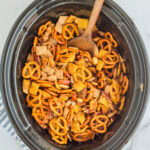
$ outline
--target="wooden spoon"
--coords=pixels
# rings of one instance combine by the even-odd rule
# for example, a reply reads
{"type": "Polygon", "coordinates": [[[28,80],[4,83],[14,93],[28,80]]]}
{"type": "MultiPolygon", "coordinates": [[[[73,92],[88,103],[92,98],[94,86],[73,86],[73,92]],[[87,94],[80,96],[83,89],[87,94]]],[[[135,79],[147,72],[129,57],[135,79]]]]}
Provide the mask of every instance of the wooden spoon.
{"type": "Polygon", "coordinates": [[[98,57],[99,53],[97,46],[95,44],[92,39],[92,32],[94,27],[96,23],[101,10],[104,2],[104,0],[95,0],[94,6],[91,14],[87,28],[85,32],[82,36],[75,38],[70,41],[69,41],[68,45],[71,46],[73,46],[79,48],[79,49],[89,51],[92,56],[98,57]]]}

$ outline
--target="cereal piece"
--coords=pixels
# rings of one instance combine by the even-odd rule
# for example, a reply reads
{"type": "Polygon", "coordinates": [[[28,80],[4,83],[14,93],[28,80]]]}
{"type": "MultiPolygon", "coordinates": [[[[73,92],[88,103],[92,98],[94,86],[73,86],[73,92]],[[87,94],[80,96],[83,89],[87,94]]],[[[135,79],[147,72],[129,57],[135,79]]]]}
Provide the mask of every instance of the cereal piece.
{"type": "Polygon", "coordinates": [[[38,90],[40,86],[40,85],[34,82],[33,81],[29,90],[30,93],[34,95],[37,95],[38,90]]]}
{"type": "Polygon", "coordinates": [[[98,100],[94,99],[90,101],[90,111],[96,111],[97,105],[97,101],[98,100]]]}
{"type": "Polygon", "coordinates": [[[79,121],[73,121],[71,128],[71,132],[72,132],[76,133],[80,131],[80,126],[79,121]]]}
{"type": "Polygon", "coordinates": [[[23,79],[23,92],[26,94],[28,94],[31,83],[31,81],[29,80],[23,79]]]}
{"type": "Polygon", "coordinates": [[[75,74],[77,69],[77,65],[73,64],[74,63],[69,63],[67,67],[68,72],[73,75],[74,74],[75,74]]]}
{"type": "Polygon", "coordinates": [[[101,96],[98,101],[98,103],[102,104],[103,105],[107,108],[109,107],[109,104],[107,100],[104,96],[101,96]]]}
{"type": "Polygon", "coordinates": [[[96,66],[96,70],[101,71],[104,65],[104,62],[100,60],[98,60],[98,64],[96,66]]]}
{"type": "Polygon", "coordinates": [[[88,24],[88,19],[86,19],[78,18],[78,28],[81,28],[86,29],[88,24]]]}
{"type": "Polygon", "coordinates": [[[75,63],[79,66],[85,66],[86,64],[85,60],[83,59],[81,59],[75,63]]]}
{"type": "Polygon", "coordinates": [[[100,90],[95,88],[93,90],[93,97],[98,98],[100,95],[100,90]]]}
{"type": "Polygon", "coordinates": [[[41,56],[52,56],[51,52],[47,49],[47,46],[36,46],[36,55],[41,56]]]}
{"type": "Polygon", "coordinates": [[[48,92],[44,91],[42,91],[42,96],[45,98],[50,98],[51,96],[48,92]]]}
{"type": "Polygon", "coordinates": [[[77,17],[72,15],[70,16],[66,19],[65,23],[73,23],[76,19],[77,17]]]}
{"type": "Polygon", "coordinates": [[[52,82],[57,81],[57,79],[56,75],[50,75],[52,76],[48,76],[47,79],[48,81],[52,82]]]}
{"type": "Polygon", "coordinates": [[[73,84],[73,88],[78,92],[80,92],[87,86],[85,84],[80,81],[77,81],[77,82],[73,84]]]}
{"type": "Polygon", "coordinates": [[[69,16],[60,16],[56,25],[55,30],[59,33],[61,34],[62,32],[63,25],[68,17],[69,16]]]}
{"type": "Polygon", "coordinates": [[[55,70],[55,74],[58,80],[59,79],[63,79],[64,78],[63,74],[63,70],[57,69],[55,70]]]}
{"type": "Polygon", "coordinates": [[[85,113],[81,112],[80,111],[77,115],[77,117],[78,121],[82,124],[81,125],[85,122],[85,113]]]}
{"type": "Polygon", "coordinates": [[[75,105],[74,108],[75,113],[77,114],[81,111],[81,107],[79,105],[75,105]]]}

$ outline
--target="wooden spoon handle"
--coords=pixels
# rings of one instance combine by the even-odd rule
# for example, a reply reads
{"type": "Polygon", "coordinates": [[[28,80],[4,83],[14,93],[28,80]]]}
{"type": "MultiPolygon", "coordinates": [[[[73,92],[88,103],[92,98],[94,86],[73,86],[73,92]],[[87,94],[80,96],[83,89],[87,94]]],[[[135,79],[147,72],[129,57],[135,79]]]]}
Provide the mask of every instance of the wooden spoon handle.
{"type": "Polygon", "coordinates": [[[89,21],[87,28],[84,34],[85,35],[91,35],[94,27],[96,23],[101,10],[104,2],[104,0],[95,0],[95,1],[91,15],[89,21]]]}

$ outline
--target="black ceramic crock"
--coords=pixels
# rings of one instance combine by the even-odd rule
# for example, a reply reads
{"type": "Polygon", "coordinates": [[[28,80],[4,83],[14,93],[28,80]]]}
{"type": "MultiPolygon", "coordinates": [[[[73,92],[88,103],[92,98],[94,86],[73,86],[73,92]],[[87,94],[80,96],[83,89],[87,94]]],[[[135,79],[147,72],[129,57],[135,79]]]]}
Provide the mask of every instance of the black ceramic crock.
{"type": "Polygon", "coordinates": [[[60,15],[75,15],[80,17],[89,18],[94,0],[36,0],[23,12],[13,26],[11,31],[5,44],[1,61],[1,69],[0,73],[2,98],[10,120],[19,137],[23,140],[30,149],[35,150],[67,149],[68,150],[87,150],[91,149],[100,150],[111,150],[120,149],[128,141],[130,136],[133,134],[141,119],[145,110],[145,106],[147,105],[148,93],[149,85],[148,60],[145,48],[138,31],[134,24],[131,20],[121,8],[111,0],[106,0],[97,24],[98,28],[102,30],[111,32],[119,44],[119,51],[126,61],[127,65],[127,71],[130,83],[126,101],[122,114],[109,129],[109,134],[105,135],[105,139],[101,136],[97,136],[94,141],[89,141],[85,143],[80,143],[73,142],[66,145],[59,145],[53,141],[48,133],[39,127],[31,116],[31,110],[27,107],[25,97],[22,91],[22,80],[21,73],[27,56],[31,49],[34,36],[37,34],[37,30],[39,26],[49,20],[56,21],[60,15]]]}

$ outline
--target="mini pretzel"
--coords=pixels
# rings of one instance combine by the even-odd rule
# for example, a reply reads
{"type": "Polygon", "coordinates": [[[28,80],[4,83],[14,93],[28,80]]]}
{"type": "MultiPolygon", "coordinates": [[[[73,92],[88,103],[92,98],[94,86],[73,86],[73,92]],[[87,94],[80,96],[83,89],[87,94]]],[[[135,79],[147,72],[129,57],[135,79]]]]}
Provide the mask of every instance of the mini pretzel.
{"type": "Polygon", "coordinates": [[[38,36],[44,35],[43,34],[47,29],[48,28],[44,25],[40,26],[40,27],[38,31],[38,36]]]}
{"type": "Polygon", "coordinates": [[[38,80],[40,78],[41,74],[40,65],[39,67],[38,63],[34,62],[29,62],[29,64],[27,65],[31,66],[31,79],[36,80],[38,80]]]}
{"type": "Polygon", "coordinates": [[[39,36],[43,35],[46,31],[51,32],[47,30],[50,30],[51,25],[52,25],[51,21],[49,21],[44,25],[40,26],[40,27],[38,31],[38,36],[39,36]]]}
{"type": "Polygon", "coordinates": [[[97,84],[98,82],[98,88],[101,89],[104,87],[104,72],[103,71],[99,71],[97,74],[98,80],[97,84]]]}
{"type": "Polygon", "coordinates": [[[106,132],[107,131],[107,127],[105,123],[100,123],[93,128],[91,129],[98,133],[102,133],[101,134],[106,132]]]}
{"type": "Polygon", "coordinates": [[[61,116],[63,113],[64,101],[61,101],[54,97],[55,98],[50,99],[49,102],[51,110],[58,116],[61,116]]]}
{"type": "Polygon", "coordinates": [[[93,131],[97,132],[98,133],[105,133],[107,130],[108,117],[104,115],[96,115],[98,116],[94,116],[91,120],[90,125],[93,131]]]}
{"type": "Polygon", "coordinates": [[[37,106],[32,109],[32,115],[38,123],[38,124],[43,125],[47,123],[48,123],[48,122],[50,118],[50,109],[47,107],[43,105],[39,105],[41,106],[37,106]]]}
{"type": "Polygon", "coordinates": [[[114,65],[118,63],[119,61],[119,56],[116,52],[112,51],[110,52],[112,53],[105,55],[104,55],[102,59],[105,64],[108,65],[114,65]]]}
{"type": "Polygon", "coordinates": [[[49,106],[49,99],[45,98],[41,98],[41,103],[46,106],[49,106]]]}
{"type": "Polygon", "coordinates": [[[110,72],[108,69],[104,69],[104,72],[106,76],[111,77],[113,76],[112,69],[110,72]]]}
{"type": "Polygon", "coordinates": [[[51,119],[52,115],[52,113],[49,107],[50,106],[42,105],[41,104],[42,108],[41,106],[41,111],[45,116],[47,120],[46,124],[47,122],[48,124],[49,119],[51,119]]]}
{"type": "Polygon", "coordinates": [[[55,133],[56,132],[50,131],[49,132],[51,135],[53,140],[59,144],[67,144],[67,139],[68,141],[67,135],[60,136],[55,133]]]}
{"type": "Polygon", "coordinates": [[[49,20],[45,25],[48,31],[51,27],[52,25],[52,24],[51,20],[50,22],[49,20]]]}
{"type": "Polygon", "coordinates": [[[93,132],[89,130],[85,131],[87,132],[79,133],[77,133],[73,135],[73,140],[77,141],[78,142],[84,142],[89,140],[92,139],[93,135],[93,132]]]}
{"type": "Polygon", "coordinates": [[[82,66],[81,67],[77,67],[76,71],[73,75],[75,81],[77,82],[78,80],[82,80],[80,81],[85,82],[84,71],[83,69],[86,67],[82,66]]]}
{"type": "Polygon", "coordinates": [[[40,90],[39,89],[36,96],[32,95],[29,93],[26,98],[27,102],[29,107],[36,107],[40,105],[41,105],[41,103],[42,91],[40,90]]]}
{"type": "Polygon", "coordinates": [[[85,102],[89,102],[89,99],[90,101],[93,95],[94,88],[93,85],[87,82],[85,83],[87,86],[87,91],[86,98],[84,100],[85,102]]]}
{"type": "Polygon", "coordinates": [[[118,45],[116,41],[114,39],[111,33],[110,32],[106,32],[105,34],[105,38],[109,40],[114,48],[118,47],[118,45]]]}
{"type": "Polygon", "coordinates": [[[84,82],[92,77],[92,75],[91,71],[84,66],[78,66],[77,70],[76,68],[76,73],[73,75],[75,80],[76,81],[82,80],[80,81],[84,82]]]}
{"type": "MultiPolygon", "coordinates": [[[[60,129],[65,131],[65,134],[68,130],[67,123],[64,117],[60,117],[57,119],[57,123],[60,128],[60,129]]],[[[62,130],[61,133],[62,135],[62,130]]]]}
{"type": "Polygon", "coordinates": [[[97,108],[98,113],[99,112],[103,112],[101,113],[106,114],[108,110],[107,107],[103,106],[105,105],[99,104],[97,108]]]}
{"type": "Polygon", "coordinates": [[[113,82],[113,83],[110,90],[110,94],[113,100],[113,102],[117,104],[118,103],[120,99],[121,89],[120,84],[116,83],[118,82],[117,81],[113,82]]]}
{"type": "Polygon", "coordinates": [[[81,133],[86,132],[86,131],[89,127],[90,126],[86,125],[78,131],[74,132],[77,133],[81,133]]]}
{"type": "Polygon", "coordinates": [[[50,129],[54,132],[56,132],[54,133],[58,132],[59,128],[57,122],[57,118],[54,118],[50,120],[49,125],[50,129]]]}
{"type": "Polygon", "coordinates": [[[104,87],[104,83],[103,79],[99,79],[97,83],[98,83],[98,86],[96,86],[100,89],[102,89],[104,87]]]}
{"type": "Polygon", "coordinates": [[[99,71],[97,74],[98,79],[99,78],[104,79],[104,72],[103,71],[99,71]]]}
{"type": "Polygon", "coordinates": [[[79,32],[77,28],[74,24],[67,24],[63,26],[63,36],[65,40],[69,40],[73,38],[76,33],[76,36],[79,36],[79,32]]]}
{"type": "Polygon", "coordinates": [[[22,74],[23,78],[28,79],[31,77],[32,68],[28,65],[26,64],[23,69],[22,72],[22,74]]]}
{"type": "Polygon", "coordinates": [[[66,120],[62,117],[57,118],[59,119],[55,119],[55,118],[51,120],[50,119],[49,125],[51,130],[56,134],[60,136],[63,136],[67,134],[68,129],[66,120]]]}
{"type": "Polygon", "coordinates": [[[26,64],[22,71],[22,76],[27,79],[30,78],[34,80],[38,80],[40,78],[41,74],[40,66],[39,66],[37,62],[34,61],[30,62],[26,63],[26,64]]]}
{"type": "Polygon", "coordinates": [[[82,52],[84,51],[79,50],[81,57],[85,57],[86,58],[91,62],[92,62],[92,59],[90,53],[86,51],[82,52]]]}
{"type": "Polygon", "coordinates": [[[125,95],[128,89],[129,83],[129,81],[126,75],[125,74],[122,85],[123,87],[122,95],[125,95]]]}
{"type": "Polygon", "coordinates": [[[52,31],[52,35],[55,40],[60,44],[66,44],[68,42],[63,38],[62,34],[59,34],[55,29],[55,27],[53,27],[52,31]]]}
{"type": "Polygon", "coordinates": [[[91,119],[92,118],[88,115],[85,121],[81,126],[81,128],[84,128],[88,123],[89,125],[89,123],[91,119]]]}
{"type": "MultiPolygon", "coordinates": [[[[44,114],[39,113],[32,113],[32,115],[36,121],[39,125],[42,125],[46,123],[46,118],[44,114]]],[[[38,107],[35,107],[31,110],[34,112],[34,110],[38,107]]]]}
{"type": "Polygon", "coordinates": [[[103,123],[107,124],[108,122],[108,117],[105,115],[95,115],[91,120],[90,125],[91,127],[95,125],[96,124],[103,123]]]}
{"type": "Polygon", "coordinates": [[[110,44],[109,40],[105,39],[100,39],[98,43],[97,42],[97,47],[101,50],[106,50],[110,52],[111,50],[111,42],[110,44]]]}

